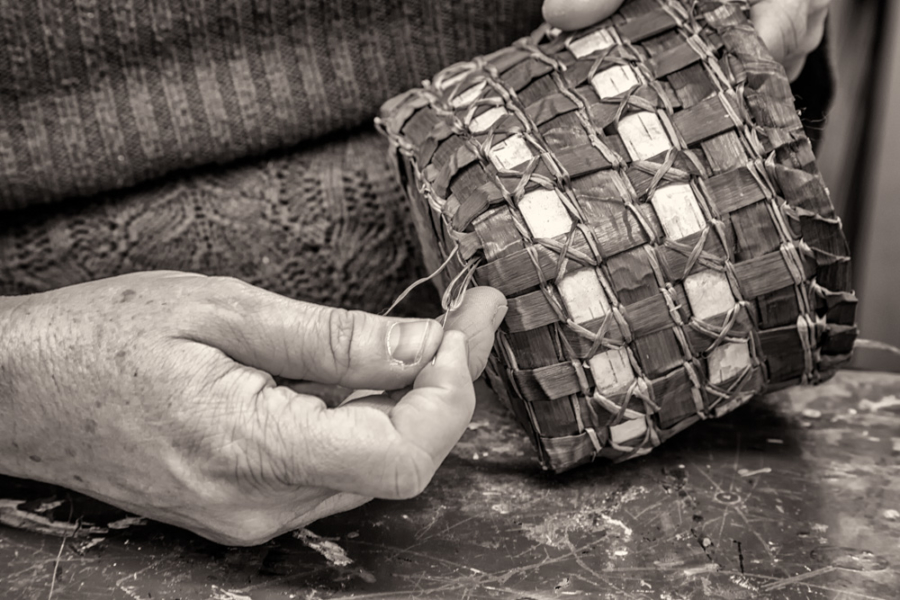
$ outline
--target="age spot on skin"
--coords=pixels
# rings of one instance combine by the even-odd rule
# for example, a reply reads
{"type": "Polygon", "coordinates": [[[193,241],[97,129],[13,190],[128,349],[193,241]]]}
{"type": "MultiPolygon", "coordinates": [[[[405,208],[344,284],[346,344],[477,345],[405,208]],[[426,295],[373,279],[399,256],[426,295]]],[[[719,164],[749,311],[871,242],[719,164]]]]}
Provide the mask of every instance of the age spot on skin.
{"type": "Polygon", "coordinates": [[[97,426],[97,422],[94,420],[89,418],[85,422],[84,430],[89,434],[92,434],[96,432],[97,426]]]}
{"type": "Polygon", "coordinates": [[[31,461],[39,463],[42,462],[42,458],[36,455],[32,455],[28,457],[31,461]]]}
{"type": "Polygon", "coordinates": [[[126,289],[122,294],[120,298],[120,303],[126,303],[132,299],[136,296],[136,292],[130,289],[126,289]]]}

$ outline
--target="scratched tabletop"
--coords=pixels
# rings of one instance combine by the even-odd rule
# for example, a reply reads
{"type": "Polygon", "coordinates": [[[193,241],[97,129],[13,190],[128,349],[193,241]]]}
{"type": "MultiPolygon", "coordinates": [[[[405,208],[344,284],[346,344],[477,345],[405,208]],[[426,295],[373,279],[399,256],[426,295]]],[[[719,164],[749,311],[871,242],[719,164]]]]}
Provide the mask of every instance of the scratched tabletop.
{"type": "Polygon", "coordinates": [[[595,464],[557,477],[539,470],[527,440],[499,404],[483,392],[472,425],[424,494],[404,502],[378,501],[253,548],[222,547],[170,526],[143,521],[85,497],[49,486],[0,477],[0,560],[0,597],[4,600],[46,599],[267,600],[290,598],[462,598],[538,599],[574,597],[644,599],[856,598],[896,600],[900,592],[900,375],[845,371],[823,386],[790,390],[755,400],[722,419],[699,423],[644,457],[621,464],[595,464]]]}

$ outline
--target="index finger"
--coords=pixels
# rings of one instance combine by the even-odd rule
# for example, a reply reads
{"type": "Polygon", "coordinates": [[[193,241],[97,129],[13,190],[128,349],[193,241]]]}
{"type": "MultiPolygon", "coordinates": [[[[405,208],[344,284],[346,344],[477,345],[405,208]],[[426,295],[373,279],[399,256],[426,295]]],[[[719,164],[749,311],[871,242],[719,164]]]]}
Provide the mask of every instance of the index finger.
{"type": "Polygon", "coordinates": [[[805,0],[761,0],[751,6],[751,19],[758,33],[775,60],[782,62],[794,52],[806,35],[809,3],[805,0]]]}
{"type": "Polygon", "coordinates": [[[457,331],[447,331],[433,363],[426,366],[417,377],[413,388],[387,413],[371,407],[350,404],[338,409],[320,412],[318,423],[311,427],[314,437],[307,446],[315,451],[306,483],[361,495],[387,499],[402,499],[418,495],[428,484],[439,466],[462,435],[471,418],[475,404],[475,393],[469,372],[465,335],[457,331]]]}

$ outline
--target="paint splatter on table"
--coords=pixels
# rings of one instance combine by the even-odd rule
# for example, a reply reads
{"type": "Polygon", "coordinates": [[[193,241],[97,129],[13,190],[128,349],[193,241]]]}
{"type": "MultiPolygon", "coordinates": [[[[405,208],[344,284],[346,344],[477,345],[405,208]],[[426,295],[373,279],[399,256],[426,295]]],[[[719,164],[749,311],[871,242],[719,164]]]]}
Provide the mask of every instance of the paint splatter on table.
{"type": "Polygon", "coordinates": [[[698,424],[644,458],[617,465],[598,464],[556,477],[540,471],[522,434],[501,407],[484,394],[470,428],[425,493],[412,501],[373,503],[254,548],[227,548],[155,522],[121,521],[126,514],[63,489],[0,477],[0,498],[31,501],[8,509],[42,514],[48,521],[81,519],[108,530],[68,539],[0,525],[0,595],[6,600],[46,599],[57,562],[53,599],[91,599],[268,600],[290,598],[497,598],[534,599],[576,597],[653,599],[722,598],[896,599],[900,588],[900,375],[844,372],[822,387],[789,390],[755,401],[720,420],[698,424]]]}

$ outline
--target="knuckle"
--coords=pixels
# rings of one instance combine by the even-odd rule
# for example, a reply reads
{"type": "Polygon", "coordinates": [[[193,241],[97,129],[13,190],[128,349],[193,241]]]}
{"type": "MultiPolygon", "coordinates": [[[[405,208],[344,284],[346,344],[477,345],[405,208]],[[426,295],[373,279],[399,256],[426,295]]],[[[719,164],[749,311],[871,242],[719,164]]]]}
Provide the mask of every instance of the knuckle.
{"type": "Polygon", "coordinates": [[[229,289],[239,290],[251,287],[249,284],[244,281],[232,276],[211,276],[206,279],[208,285],[229,289]]]}
{"type": "Polygon", "coordinates": [[[328,345],[335,371],[341,379],[351,369],[352,350],[358,326],[358,313],[341,309],[332,309],[328,315],[328,345]]]}
{"type": "Polygon", "coordinates": [[[243,280],[229,276],[213,276],[200,280],[199,296],[204,299],[206,303],[220,310],[236,312],[236,313],[251,312],[259,300],[259,289],[243,280]]]}

